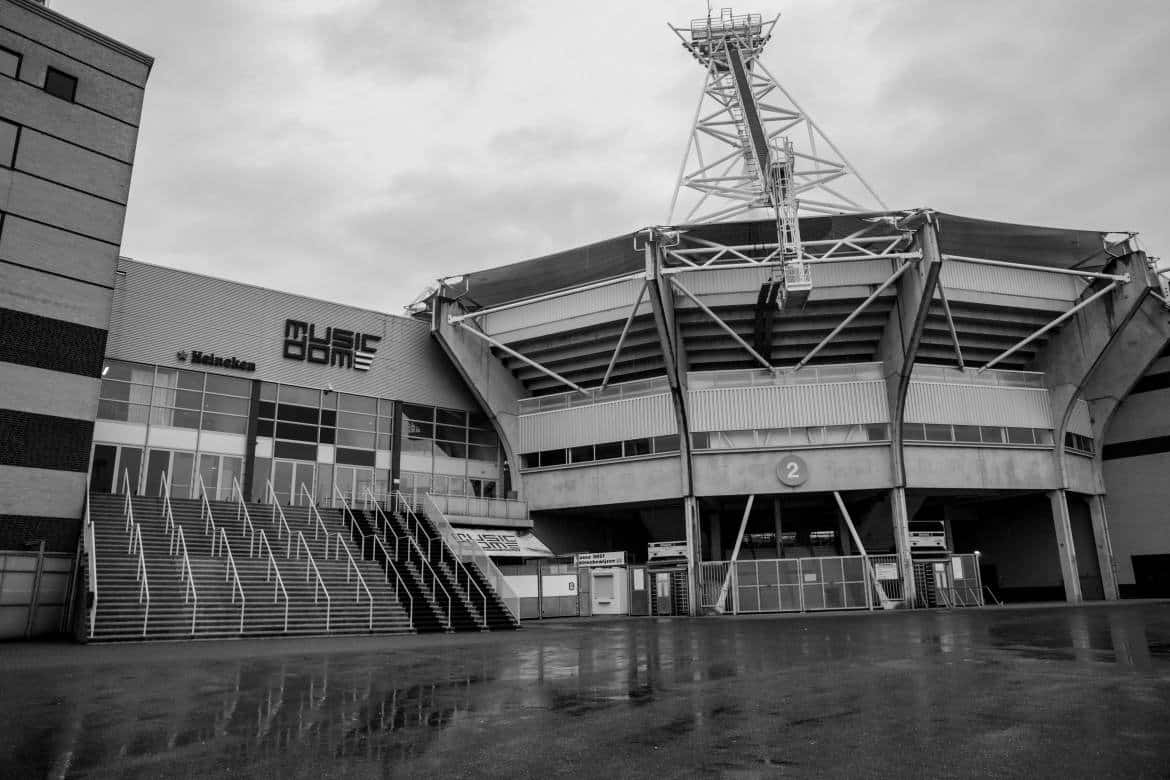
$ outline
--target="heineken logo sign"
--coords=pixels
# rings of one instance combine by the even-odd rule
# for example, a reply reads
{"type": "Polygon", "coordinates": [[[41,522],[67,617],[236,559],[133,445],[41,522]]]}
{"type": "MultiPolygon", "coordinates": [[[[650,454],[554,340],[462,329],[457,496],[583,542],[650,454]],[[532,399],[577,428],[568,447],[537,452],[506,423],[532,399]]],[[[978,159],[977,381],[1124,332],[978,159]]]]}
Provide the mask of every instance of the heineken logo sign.
{"type": "Polygon", "coordinates": [[[287,359],[368,372],[377,349],[377,344],[383,337],[336,327],[318,328],[317,324],[287,318],[285,325],[283,345],[283,357],[287,359]]]}
{"type": "Polygon", "coordinates": [[[192,364],[197,364],[243,371],[252,372],[257,369],[254,362],[240,360],[236,357],[225,357],[217,355],[213,352],[205,352],[198,350],[187,351],[183,350],[177,352],[176,356],[179,361],[185,362],[189,360],[192,364]]]}

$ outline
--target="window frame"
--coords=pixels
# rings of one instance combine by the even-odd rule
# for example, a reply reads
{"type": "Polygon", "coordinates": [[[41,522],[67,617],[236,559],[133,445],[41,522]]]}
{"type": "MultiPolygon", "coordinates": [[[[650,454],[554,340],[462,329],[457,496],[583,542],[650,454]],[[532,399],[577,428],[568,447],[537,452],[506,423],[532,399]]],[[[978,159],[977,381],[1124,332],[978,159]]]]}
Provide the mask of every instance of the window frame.
{"type": "Polygon", "coordinates": [[[42,91],[59,99],[72,103],[76,103],[76,98],[79,81],[77,77],[72,75],[52,66],[47,66],[45,76],[42,85],[42,91]],[[54,74],[63,77],[72,81],[72,88],[68,97],[59,94],[49,88],[50,77],[54,74]]]}
{"type": "Polygon", "coordinates": [[[13,55],[16,59],[16,70],[14,75],[9,77],[19,81],[23,64],[23,53],[13,50],[0,44],[0,51],[13,55]]]}

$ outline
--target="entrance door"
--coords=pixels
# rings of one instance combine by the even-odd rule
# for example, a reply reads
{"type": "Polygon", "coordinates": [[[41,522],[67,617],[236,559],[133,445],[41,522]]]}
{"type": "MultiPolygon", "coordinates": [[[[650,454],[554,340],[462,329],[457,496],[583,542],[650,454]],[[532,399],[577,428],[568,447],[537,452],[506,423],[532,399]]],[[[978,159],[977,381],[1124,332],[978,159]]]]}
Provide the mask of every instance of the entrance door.
{"type": "Polygon", "coordinates": [[[654,614],[659,615],[673,615],[673,604],[671,596],[671,572],[656,572],[654,575],[654,614]]]}
{"type": "Polygon", "coordinates": [[[297,505],[305,501],[301,493],[301,484],[311,491],[315,483],[316,463],[286,460],[276,460],[274,464],[273,481],[273,489],[279,503],[286,505],[297,505]]]}
{"type": "Polygon", "coordinates": [[[124,446],[119,448],[118,462],[116,467],[114,492],[120,494],[124,492],[123,488],[125,475],[129,477],[130,493],[139,494],[140,475],[143,452],[141,448],[124,446]]]}
{"type": "Polygon", "coordinates": [[[90,490],[94,492],[109,493],[116,489],[114,485],[115,466],[117,455],[117,447],[110,445],[95,445],[91,461],[90,490]]]}
{"type": "Polygon", "coordinates": [[[335,485],[351,506],[365,498],[367,489],[372,493],[374,489],[374,474],[373,470],[363,467],[339,465],[335,467],[335,485]]]}

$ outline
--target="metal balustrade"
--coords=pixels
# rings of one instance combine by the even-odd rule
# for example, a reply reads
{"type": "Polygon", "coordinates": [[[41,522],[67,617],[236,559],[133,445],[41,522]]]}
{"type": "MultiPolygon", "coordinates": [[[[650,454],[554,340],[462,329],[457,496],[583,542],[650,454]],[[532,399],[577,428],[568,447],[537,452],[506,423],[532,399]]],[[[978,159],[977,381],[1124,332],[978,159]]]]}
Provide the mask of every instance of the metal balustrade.
{"type": "MultiPolygon", "coordinates": [[[[438,595],[441,591],[446,602],[446,630],[452,630],[453,600],[450,593],[440,579],[430,562],[430,557],[433,541],[431,536],[427,533],[410,508],[405,506],[408,513],[406,543],[408,563],[410,559],[409,552],[412,545],[415,550],[419,561],[418,568],[423,587],[427,588],[427,575],[430,574],[430,588],[432,601],[438,602],[438,595]],[[423,538],[427,542],[425,551],[420,542],[419,537],[423,538]],[[411,528],[410,519],[414,524],[414,533],[410,533],[411,528]]],[[[343,495],[342,498],[345,511],[350,511],[343,495]]]]}
{"type": "Polygon", "coordinates": [[[350,575],[351,569],[357,578],[357,587],[355,587],[355,603],[360,603],[360,594],[363,589],[369,602],[369,630],[373,631],[373,612],[374,604],[372,595],[360,570],[351,553],[341,533],[337,533],[334,546],[333,560],[340,560],[340,551],[344,551],[346,558],[346,583],[350,583],[350,575]]]}
{"type": "MultiPolygon", "coordinates": [[[[235,561],[228,540],[226,530],[220,527],[219,534],[221,538],[220,551],[226,551],[225,581],[232,583],[231,603],[235,603],[237,591],[240,599],[240,617],[239,630],[242,635],[244,629],[246,602],[246,598],[235,561]]],[[[215,556],[214,543],[213,537],[213,557],[215,556]]]]}
{"type": "Polygon", "coordinates": [[[89,494],[87,490],[85,497],[83,521],[84,537],[84,542],[88,572],[89,590],[90,598],[88,607],[89,613],[89,631],[88,635],[90,639],[94,638],[99,595],[97,572],[95,530],[90,510],[89,494]]]}
{"type": "Polygon", "coordinates": [[[315,542],[319,537],[319,533],[324,539],[324,554],[327,559],[329,555],[329,544],[330,532],[321,517],[313,496],[308,490],[304,483],[301,483],[300,488],[301,493],[306,499],[305,503],[308,508],[308,517],[309,521],[313,526],[315,542]]]}
{"type": "MultiPolygon", "coordinates": [[[[249,535],[249,558],[254,557],[254,549],[257,538],[256,530],[252,522],[237,479],[233,477],[232,497],[236,502],[236,522],[241,524],[241,535],[249,535]]],[[[271,555],[271,549],[269,546],[269,552],[271,555]]]]}
{"type": "Polygon", "coordinates": [[[374,534],[371,543],[371,557],[375,558],[373,552],[374,548],[381,548],[385,560],[389,568],[386,571],[386,583],[390,582],[389,577],[392,570],[395,577],[394,588],[394,597],[400,602],[400,591],[405,594],[409,602],[408,613],[409,626],[413,631],[414,627],[413,615],[414,611],[413,598],[393,559],[389,555],[381,538],[374,534]]]}
{"type": "Polygon", "coordinates": [[[373,528],[376,539],[380,525],[383,542],[388,541],[387,535],[392,536],[394,540],[394,550],[393,559],[398,560],[402,543],[401,539],[382,509],[380,502],[376,498],[367,486],[363,499],[365,508],[372,508],[374,512],[373,528]]]}
{"type": "Polygon", "coordinates": [[[284,622],[283,631],[288,632],[289,607],[290,603],[288,594],[286,589],[276,561],[264,530],[260,528],[259,535],[259,549],[267,553],[265,579],[266,583],[272,580],[273,574],[275,577],[273,603],[277,603],[277,593],[283,594],[285,603],[284,622]]]}
{"type": "Polygon", "coordinates": [[[123,471],[123,493],[125,497],[123,505],[123,510],[125,519],[124,528],[129,536],[129,545],[127,555],[133,555],[137,550],[137,565],[135,577],[139,585],[138,603],[142,605],[145,598],[145,607],[143,621],[142,635],[146,636],[150,607],[150,592],[141,535],[140,525],[133,518],[133,507],[128,470],[123,471]]]}
{"type": "Polygon", "coordinates": [[[184,592],[184,604],[192,603],[191,634],[195,634],[198,609],[198,595],[190,559],[185,541],[183,529],[180,525],[177,529],[177,548],[182,554],[179,577],[180,581],[185,583],[184,592]]]}
{"type": "Polygon", "coordinates": [[[497,567],[480,547],[472,542],[457,538],[453,529],[443,513],[435,503],[431,496],[426,494],[427,514],[439,532],[441,539],[451,540],[452,555],[461,562],[468,560],[473,562],[503,602],[506,610],[510,611],[514,620],[518,620],[520,612],[520,600],[497,567]]]}
{"type": "Polygon", "coordinates": [[[310,548],[302,532],[298,531],[297,536],[296,559],[300,560],[301,551],[304,551],[306,558],[306,565],[305,582],[311,581],[310,574],[314,574],[316,578],[314,585],[314,604],[318,604],[320,594],[324,594],[327,603],[326,620],[326,632],[331,632],[331,597],[315,561],[310,548]]]}
{"type": "Polygon", "coordinates": [[[276,526],[278,542],[282,539],[286,539],[286,559],[291,558],[293,542],[292,532],[282,508],[277,500],[270,480],[266,480],[265,501],[270,503],[271,511],[270,517],[272,524],[276,526]]]}

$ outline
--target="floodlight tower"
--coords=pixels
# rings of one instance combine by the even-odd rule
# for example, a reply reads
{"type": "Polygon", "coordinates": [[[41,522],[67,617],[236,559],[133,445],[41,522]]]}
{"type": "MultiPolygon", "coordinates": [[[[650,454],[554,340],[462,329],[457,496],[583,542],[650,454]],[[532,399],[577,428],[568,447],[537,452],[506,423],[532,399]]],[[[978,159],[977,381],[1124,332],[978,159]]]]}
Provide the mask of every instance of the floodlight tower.
{"type": "Polygon", "coordinates": [[[765,22],[760,14],[736,14],[728,7],[717,14],[693,20],[686,29],[670,25],[684,46],[705,69],[704,82],[667,221],[668,224],[693,224],[775,216],[780,254],[784,258],[786,293],[806,295],[811,283],[803,263],[798,218],[799,214],[833,214],[885,209],[884,203],[813,121],[759,61],[780,16],[765,22]]]}

